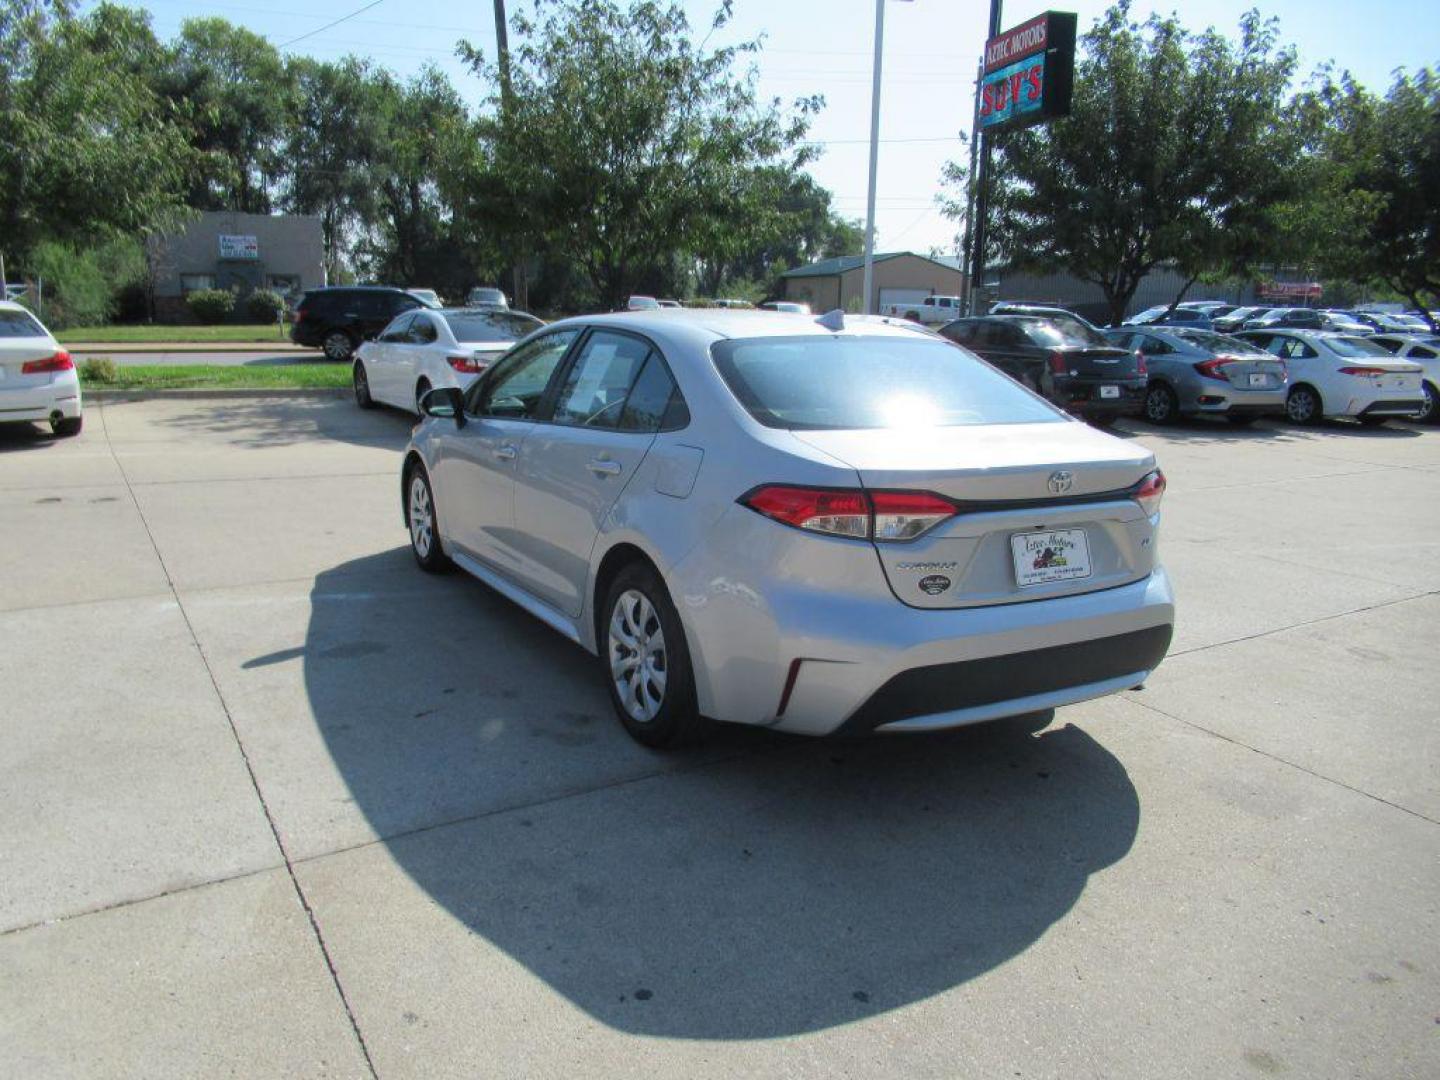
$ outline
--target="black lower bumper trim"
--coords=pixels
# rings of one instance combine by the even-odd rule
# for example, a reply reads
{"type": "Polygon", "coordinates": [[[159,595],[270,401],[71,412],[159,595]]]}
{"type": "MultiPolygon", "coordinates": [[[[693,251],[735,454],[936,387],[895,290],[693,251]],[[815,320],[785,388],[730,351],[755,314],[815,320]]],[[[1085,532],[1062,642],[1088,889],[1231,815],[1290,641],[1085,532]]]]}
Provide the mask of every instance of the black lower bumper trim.
{"type": "Polygon", "coordinates": [[[854,736],[868,733],[880,726],[902,720],[1064,690],[1156,668],[1169,648],[1174,627],[1167,624],[1109,637],[986,658],[913,668],[895,675],[878,690],[843,724],[836,734],[854,736]]]}
{"type": "Polygon", "coordinates": [[[1412,417],[1424,410],[1426,406],[1426,400],[1422,398],[1411,401],[1387,401],[1374,403],[1364,409],[1357,415],[1361,417],[1378,416],[1387,416],[1399,418],[1412,417]]]}

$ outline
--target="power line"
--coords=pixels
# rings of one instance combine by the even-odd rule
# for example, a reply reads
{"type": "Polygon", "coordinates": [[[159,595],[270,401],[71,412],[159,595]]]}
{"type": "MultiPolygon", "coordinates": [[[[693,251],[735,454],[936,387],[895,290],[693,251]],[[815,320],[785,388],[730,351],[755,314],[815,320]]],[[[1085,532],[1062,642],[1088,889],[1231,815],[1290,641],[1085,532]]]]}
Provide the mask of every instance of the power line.
{"type": "Polygon", "coordinates": [[[378,6],[386,0],[371,0],[371,2],[352,12],[304,34],[278,45],[276,49],[285,49],[297,43],[356,17],[361,14],[378,6]]]}

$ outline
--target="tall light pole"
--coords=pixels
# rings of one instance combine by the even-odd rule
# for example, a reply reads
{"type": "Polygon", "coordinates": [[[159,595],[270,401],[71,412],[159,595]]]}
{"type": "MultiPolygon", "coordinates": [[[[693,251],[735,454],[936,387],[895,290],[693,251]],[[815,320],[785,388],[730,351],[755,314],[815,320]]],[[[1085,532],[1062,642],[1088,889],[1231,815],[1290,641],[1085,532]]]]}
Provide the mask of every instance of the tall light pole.
{"type": "Polygon", "coordinates": [[[870,144],[866,226],[865,235],[863,283],[864,292],[862,312],[867,315],[873,313],[873,274],[876,192],[877,175],[884,18],[884,0],[876,0],[870,144]]]}

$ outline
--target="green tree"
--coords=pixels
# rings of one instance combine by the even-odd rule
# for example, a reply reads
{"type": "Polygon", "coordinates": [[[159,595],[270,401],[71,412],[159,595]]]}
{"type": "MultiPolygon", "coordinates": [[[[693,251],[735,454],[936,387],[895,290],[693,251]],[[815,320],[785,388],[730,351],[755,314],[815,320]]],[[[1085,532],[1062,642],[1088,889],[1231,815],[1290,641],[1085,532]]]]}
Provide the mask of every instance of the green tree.
{"type": "Polygon", "coordinates": [[[192,171],[187,202],[196,209],[270,213],[272,187],[282,167],[287,122],[294,112],[294,80],[278,52],[266,39],[217,17],[186,20],[170,51],[165,69],[157,74],[156,84],[191,132],[191,145],[202,154],[199,167],[192,171]]]}
{"type": "MultiPolygon", "coordinates": [[[[755,228],[745,212],[754,207],[756,170],[764,166],[799,167],[813,152],[802,144],[816,100],[801,101],[790,115],[756,97],[753,75],[738,78],[732,73],[737,58],[758,48],[755,43],[712,49],[695,40],[680,4],[637,0],[624,7],[610,0],[539,0],[533,18],[515,18],[508,93],[502,93],[499,69],[463,43],[460,52],[493,88],[485,131],[495,147],[489,199],[494,224],[517,249],[544,252],[574,261],[582,269],[602,306],[618,306],[643,278],[680,251],[700,259],[725,258],[742,249],[734,235],[755,228]]],[[[728,4],[723,3],[712,24],[716,30],[728,22],[728,4]]]]}
{"type": "MultiPolygon", "coordinates": [[[[1136,23],[1126,0],[1108,10],[1083,38],[1070,116],[1046,125],[996,136],[987,258],[999,256],[1018,268],[1063,269],[1103,290],[1113,323],[1121,320],[1142,278],[1162,263],[1176,263],[1189,279],[1244,275],[1257,259],[1272,257],[1277,245],[1276,217],[1296,195],[1293,178],[1282,165],[1300,151],[1298,135],[1284,122],[1287,86],[1294,69],[1294,52],[1277,47],[1275,27],[1252,11],[1242,18],[1237,42],[1211,29],[1192,35],[1173,16],[1136,23]]],[[[951,162],[942,178],[965,193],[968,176],[963,165],[951,162]]],[[[964,214],[964,197],[950,199],[945,209],[954,218],[964,214]]]]}
{"type": "Polygon", "coordinates": [[[81,19],[76,17],[68,0],[15,0],[0,7],[0,238],[13,267],[45,240],[71,244],[117,233],[131,234],[176,221],[183,210],[183,180],[194,156],[167,103],[155,94],[146,75],[160,49],[143,14],[103,4],[81,19]]]}
{"type": "Polygon", "coordinates": [[[1392,292],[1427,314],[1440,300],[1440,72],[1424,69],[1412,74],[1400,73],[1384,99],[1371,95],[1347,76],[1325,78],[1301,100],[1313,154],[1305,170],[1312,198],[1297,213],[1295,232],[1307,238],[1313,260],[1328,276],[1392,292]]]}

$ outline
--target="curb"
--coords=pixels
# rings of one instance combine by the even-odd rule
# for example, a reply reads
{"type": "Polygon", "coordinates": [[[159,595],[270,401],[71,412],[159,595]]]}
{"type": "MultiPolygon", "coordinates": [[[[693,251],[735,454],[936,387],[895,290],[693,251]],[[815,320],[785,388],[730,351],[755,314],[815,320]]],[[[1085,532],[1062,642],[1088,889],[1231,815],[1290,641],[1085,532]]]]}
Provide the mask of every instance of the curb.
{"type": "Polygon", "coordinates": [[[325,399],[350,397],[354,391],[347,387],[303,388],[194,388],[172,389],[109,389],[82,387],[82,399],[92,401],[110,403],[134,402],[156,400],[230,400],[250,398],[283,399],[325,399]]]}

